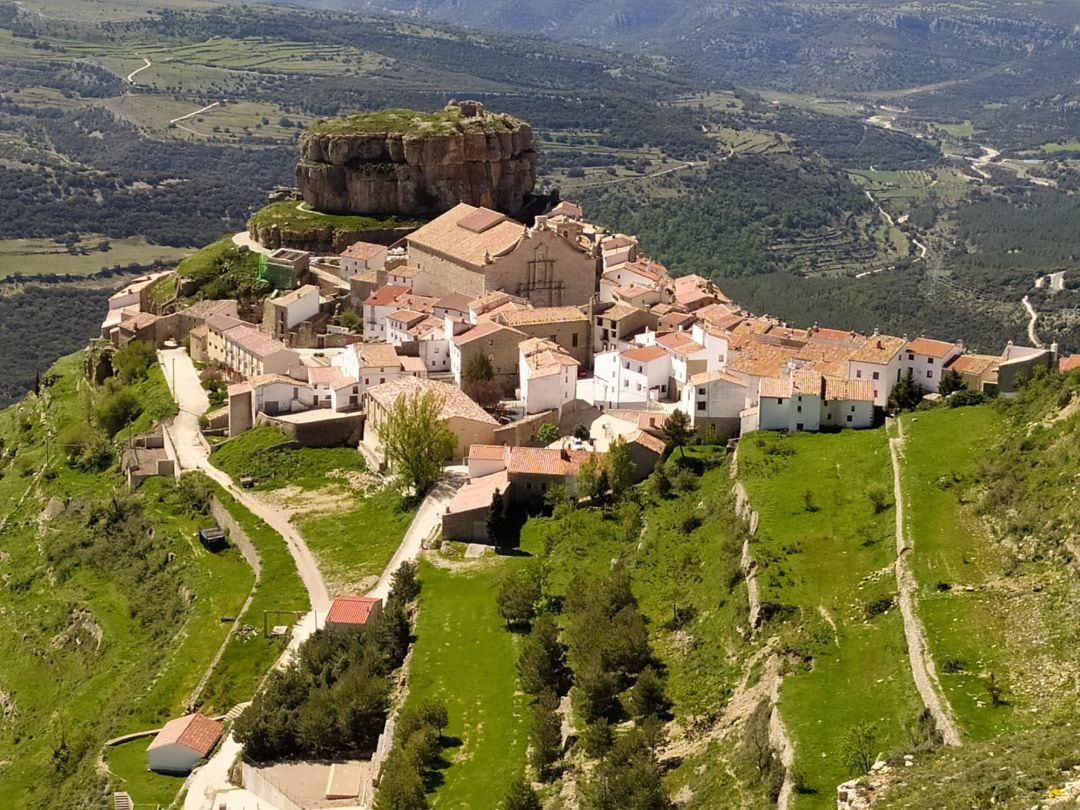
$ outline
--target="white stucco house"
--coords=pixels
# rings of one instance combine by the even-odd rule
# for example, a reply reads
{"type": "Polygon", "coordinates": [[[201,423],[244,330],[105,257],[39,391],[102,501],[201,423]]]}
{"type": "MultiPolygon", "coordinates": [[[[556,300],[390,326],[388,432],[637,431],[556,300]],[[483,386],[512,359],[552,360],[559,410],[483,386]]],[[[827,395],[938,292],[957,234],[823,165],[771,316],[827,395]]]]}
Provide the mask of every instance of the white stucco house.
{"type": "Polygon", "coordinates": [[[339,255],[339,266],[343,278],[350,279],[360,273],[368,271],[376,271],[382,269],[386,261],[387,251],[386,246],[362,241],[357,241],[339,255]]]}
{"type": "Polygon", "coordinates": [[[579,362],[555,343],[544,339],[533,338],[519,343],[519,390],[527,415],[552,410],[559,410],[575,399],[579,362]]]}
{"type": "Polygon", "coordinates": [[[901,353],[908,342],[903,338],[874,333],[864,344],[851,354],[848,360],[848,379],[870,383],[875,405],[879,407],[886,407],[893,387],[899,381],[901,373],[901,353]]]}
{"type": "Polygon", "coordinates": [[[826,428],[868,428],[873,426],[875,411],[872,382],[825,376],[813,370],[797,370],[787,379],[762,379],[759,384],[757,406],[744,411],[742,415],[742,430],[747,433],[753,430],[816,431],[826,428]]]}
{"type": "Polygon", "coordinates": [[[905,375],[910,370],[915,381],[932,393],[937,393],[943,370],[949,361],[963,352],[963,344],[922,338],[908,341],[901,353],[901,375],[905,375]]]}
{"type": "Polygon", "coordinates": [[[637,407],[668,399],[668,389],[671,376],[671,357],[661,346],[651,345],[620,351],[602,352],[594,356],[594,402],[609,407],[637,407]]]}
{"type": "Polygon", "coordinates": [[[148,747],[148,768],[156,772],[174,774],[189,774],[197,763],[208,756],[222,735],[224,727],[220,722],[199,714],[192,714],[169,721],[158,733],[148,747]]]}
{"type": "Polygon", "coordinates": [[[695,429],[707,425],[718,425],[726,423],[737,426],[742,411],[747,407],[750,391],[748,384],[740,377],[722,370],[713,370],[692,375],[683,389],[680,401],[680,409],[689,416],[692,425],[695,429]]]}
{"type": "Polygon", "coordinates": [[[363,301],[363,325],[365,339],[386,340],[387,326],[386,321],[389,315],[398,309],[398,299],[410,292],[408,287],[397,285],[384,285],[363,301]]]}

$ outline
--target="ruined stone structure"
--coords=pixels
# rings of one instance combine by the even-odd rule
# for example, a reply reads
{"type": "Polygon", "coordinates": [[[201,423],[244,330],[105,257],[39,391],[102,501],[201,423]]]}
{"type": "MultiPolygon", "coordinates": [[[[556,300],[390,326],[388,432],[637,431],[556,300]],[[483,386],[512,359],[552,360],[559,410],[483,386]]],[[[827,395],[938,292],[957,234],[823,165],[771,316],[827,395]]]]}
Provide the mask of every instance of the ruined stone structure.
{"type": "Polygon", "coordinates": [[[522,206],[524,196],[534,190],[536,157],[529,125],[508,115],[487,113],[479,102],[452,102],[442,113],[428,114],[407,110],[387,110],[318,122],[301,137],[296,179],[302,198],[314,209],[322,212],[429,218],[447,211],[461,201],[514,215],[522,206]]]}

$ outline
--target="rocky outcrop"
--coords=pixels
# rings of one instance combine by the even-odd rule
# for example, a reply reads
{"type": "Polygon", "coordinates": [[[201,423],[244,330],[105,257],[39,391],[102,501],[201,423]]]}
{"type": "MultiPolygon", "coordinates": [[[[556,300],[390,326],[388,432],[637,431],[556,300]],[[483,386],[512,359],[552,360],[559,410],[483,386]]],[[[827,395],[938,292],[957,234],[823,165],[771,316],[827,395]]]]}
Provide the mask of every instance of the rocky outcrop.
{"type": "Polygon", "coordinates": [[[415,226],[407,227],[370,229],[352,228],[333,225],[318,227],[307,226],[299,227],[280,226],[276,224],[260,224],[249,220],[248,231],[250,237],[265,247],[272,250],[283,247],[308,251],[319,255],[338,254],[357,241],[362,241],[390,245],[406,236],[414,230],[415,226]]]}
{"type": "Polygon", "coordinates": [[[530,127],[515,117],[485,113],[481,104],[463,103],[448,108],[436,125],[420,121],[414,126],[397,127],[397,131],[371,132],[370,122],[362,117],[337,121],[312,128],[301,137],[296,181],[304,200],[315,210],[330,213],[346,213],[428,218],[445,212],[461,201],[511,214],[521,209],[523,197],[534,189],[536,160],[530,127]]]}

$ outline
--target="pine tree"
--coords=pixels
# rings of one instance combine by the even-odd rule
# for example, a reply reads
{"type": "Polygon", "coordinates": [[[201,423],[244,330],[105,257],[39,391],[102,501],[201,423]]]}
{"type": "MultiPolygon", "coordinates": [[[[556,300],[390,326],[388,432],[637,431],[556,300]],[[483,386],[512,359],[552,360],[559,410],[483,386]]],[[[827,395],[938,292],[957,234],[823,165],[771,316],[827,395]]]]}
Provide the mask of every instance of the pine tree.
{"type": "Polygon", "coordinates": [[[533,625],[532,629],[523,642],[517,663],[517,668],[522,689],[528,694],[537,695],[547,691],[562,695],[567,687],[567,674],[565,660],[565,651],[558,637],[558,630],[552,618],[546,615],[540,617],[533,625]]]}
{"type": "Polygon", "coordinates": [[[503,801],[503,810],[542,810],[542,805],[538,796],[531,786],[523,779],[519,778],[512,783],[503,801]]]}
{"type": "Polygon", "coordinates": [[[554,775],[554,767],[561,756],[562,748],[561,720],[558,714],[558,699],[553,693],[545,692],[534,702],[529,740],[529,755],[530,763],[535,769],[540,780],[547,781],[554,775]]]}
{"type": "Polygon", "coordinates": [[[612,493],[615,498],[620,498],[632,485],[635,468],[635,464],[631,458],[629,448],[623,438],[619,435],[610,444],[606,456],[604,470],[607,474],[607,478],[612,493]]]}

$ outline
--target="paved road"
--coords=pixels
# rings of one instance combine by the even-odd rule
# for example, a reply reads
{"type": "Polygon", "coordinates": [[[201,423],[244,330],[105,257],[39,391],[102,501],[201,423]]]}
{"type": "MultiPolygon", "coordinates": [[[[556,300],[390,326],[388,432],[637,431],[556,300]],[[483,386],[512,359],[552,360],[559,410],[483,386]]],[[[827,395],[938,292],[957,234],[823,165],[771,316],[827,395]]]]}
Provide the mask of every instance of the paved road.
{"type": "Polygon", "coordinates": [[[423,541],[430,537],[439,525],[446,506],[456,492],[467,481],[467,468],[463,466],[447,467],[445,477],[423,501],[410,525],[402,542],[383,572],[375,586],[368,592],[369,596],[386,599],[389,594],[392,575],[403,562],[415,559],[419,554],[423,541]]]}

